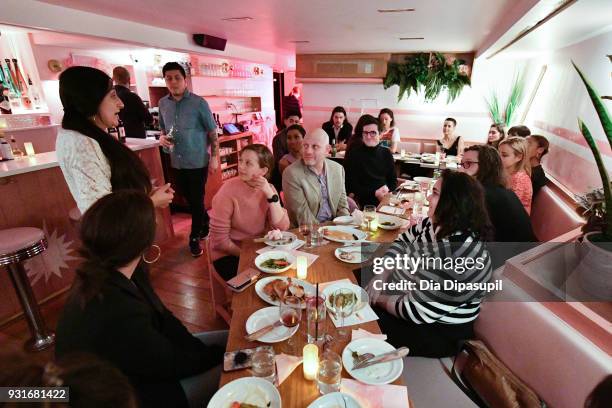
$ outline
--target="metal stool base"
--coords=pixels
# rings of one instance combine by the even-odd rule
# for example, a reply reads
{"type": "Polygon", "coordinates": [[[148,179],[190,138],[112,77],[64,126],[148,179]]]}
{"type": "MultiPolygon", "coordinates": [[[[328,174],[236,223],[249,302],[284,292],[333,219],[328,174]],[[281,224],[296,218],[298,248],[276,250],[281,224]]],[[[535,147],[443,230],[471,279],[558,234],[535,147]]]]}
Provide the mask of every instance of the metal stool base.
{"type": "Polygon", "coordinates": [[[32,338],[24,344],[24,348],[28,351],[36,352],[41,351],[50,347],[54,345],[55,339],[55,335],[52,331],[47,331],[47,335],[40,337],[36,338],[32,338]]]}

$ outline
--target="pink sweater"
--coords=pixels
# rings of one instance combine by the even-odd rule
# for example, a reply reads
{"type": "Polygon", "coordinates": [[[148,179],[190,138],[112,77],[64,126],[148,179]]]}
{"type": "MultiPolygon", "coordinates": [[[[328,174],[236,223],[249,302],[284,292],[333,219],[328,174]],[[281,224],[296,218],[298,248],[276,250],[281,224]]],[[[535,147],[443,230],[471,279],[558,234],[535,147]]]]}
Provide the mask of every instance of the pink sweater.
{"type": "Polygon", "coordinates": [[[519,171],[511,176],[510,181],[511,190],[513,190],[523,205],[528,214],[530,214],[531,208],[532,198],[533,192],[531,178],[523,171],[519,171]]]}
{"type": "Polygon", "coordinates": [[[269,204],[263,192],[250,187],[237,176],[224,182],[222,186],[213,199],[210,217],[210,235],[211,261],[231,254],[229,250],[231,242],[239,246],[242,240],[256,238],[264,236],[268,230],[273,228],[287,230],[290,224],[287,211],[283,209],[284,215],[279,223],[272,225],[270,218],[269,204]]]}

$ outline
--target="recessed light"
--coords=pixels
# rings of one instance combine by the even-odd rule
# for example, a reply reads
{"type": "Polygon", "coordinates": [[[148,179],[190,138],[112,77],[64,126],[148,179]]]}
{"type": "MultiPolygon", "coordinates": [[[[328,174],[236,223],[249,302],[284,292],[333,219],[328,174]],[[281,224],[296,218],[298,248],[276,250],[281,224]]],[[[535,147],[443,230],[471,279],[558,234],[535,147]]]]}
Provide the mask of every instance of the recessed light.
{"type": "Polygon", "coordinates": [[[411,8],[405,8],[401,9],[378,9],[377,11],[380,13],[395,13],[408,12],[412,12],[416,10],[417,9],[411,8]]]}
{"type": "Polygon", "coordinates": [[[399,40],[424,40],[424,37],[400,37],[399,40]]]}
{"type": "Polygon", "coordinates": [[[253,18],[251,17],[246,16],[244,17],[237,17],[223,18],[220,20],[225,21],[233,22],[248,21],[253,20],[253,18]]]}
{"type": "Polygon", "coordinates": [[[310,41],[308,40],[291,40],[288,42],[296,44],[301,44],[310,43],[310,41]]]}

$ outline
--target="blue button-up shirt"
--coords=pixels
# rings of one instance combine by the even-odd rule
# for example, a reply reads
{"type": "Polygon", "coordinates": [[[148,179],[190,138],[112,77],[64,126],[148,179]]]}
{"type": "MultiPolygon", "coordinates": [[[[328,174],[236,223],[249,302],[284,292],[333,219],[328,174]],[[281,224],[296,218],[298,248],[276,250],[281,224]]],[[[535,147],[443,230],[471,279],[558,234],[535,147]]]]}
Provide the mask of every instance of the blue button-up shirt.
{"type": "Polygon", "coordinates": [[[174,148],[170,154],[172,167],[179,169],[194,169],[206,167],[209,159],[207,150],[208,146],[208,132],[217,128],[207,101],[201,97],[185,90],[184,96],[177,102],[170,94],[159,100],[159,116],[161,129],[167,134],[174,125],[175,137],[174,148]]]}
{"type": "Polygon", "coordinates": [[[315,173],[309,166],[308,168],[317,178],[319,182],[321,191],[321,203],[316,218],[320,223],[328,221],[333,219],[333,213],[329,198],[329,192],[327,182],[325,164],[322,172],[320,175],[315,173]]]}

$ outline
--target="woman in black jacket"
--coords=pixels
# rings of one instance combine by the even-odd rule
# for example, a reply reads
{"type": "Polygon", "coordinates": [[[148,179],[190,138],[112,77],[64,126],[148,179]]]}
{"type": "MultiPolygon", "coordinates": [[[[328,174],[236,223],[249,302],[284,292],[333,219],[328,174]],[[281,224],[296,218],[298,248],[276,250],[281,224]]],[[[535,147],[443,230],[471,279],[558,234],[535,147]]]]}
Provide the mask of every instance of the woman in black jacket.
{"type": "Polygon", "coordinates": [[[348,121],[346,110],[341,106],[336,106],[332,111],[330,118],[330,120],[322,124],[323,130],[328,134],[330,146],[331,145],[335,144],[338,151],[346,150],[346,145],[352,134],[353,126],[348,121]]]}
{"type": "Polygon", "coordinates": [[[201,406],[205,398],[218,387],[218,366],[222,360],[227,333],[209,333],[200,339],[191,335],[185,327],[163,304],[151,286],[147,271],[138,266],[144,253],[152,246],[156,230],[155,212],[152,201],[144,192],[133,190],[122,190],[105,196],[92,205],[82,218],[81,234],[83,263],[79,267],[69,298],[58,323],[56,353],[58,358],[73,352],[88,352],[115,365],[127,376],[137,392],[143,407],[176,407],[201,406]],[[194,381],[186,378],[201,374],[197,397],[192,391],[194,381]],[[211,345],[209,340],[215,337],[217,345],[211,345]],[[186,387],[186,381],[192,384],[186,387]]]}

